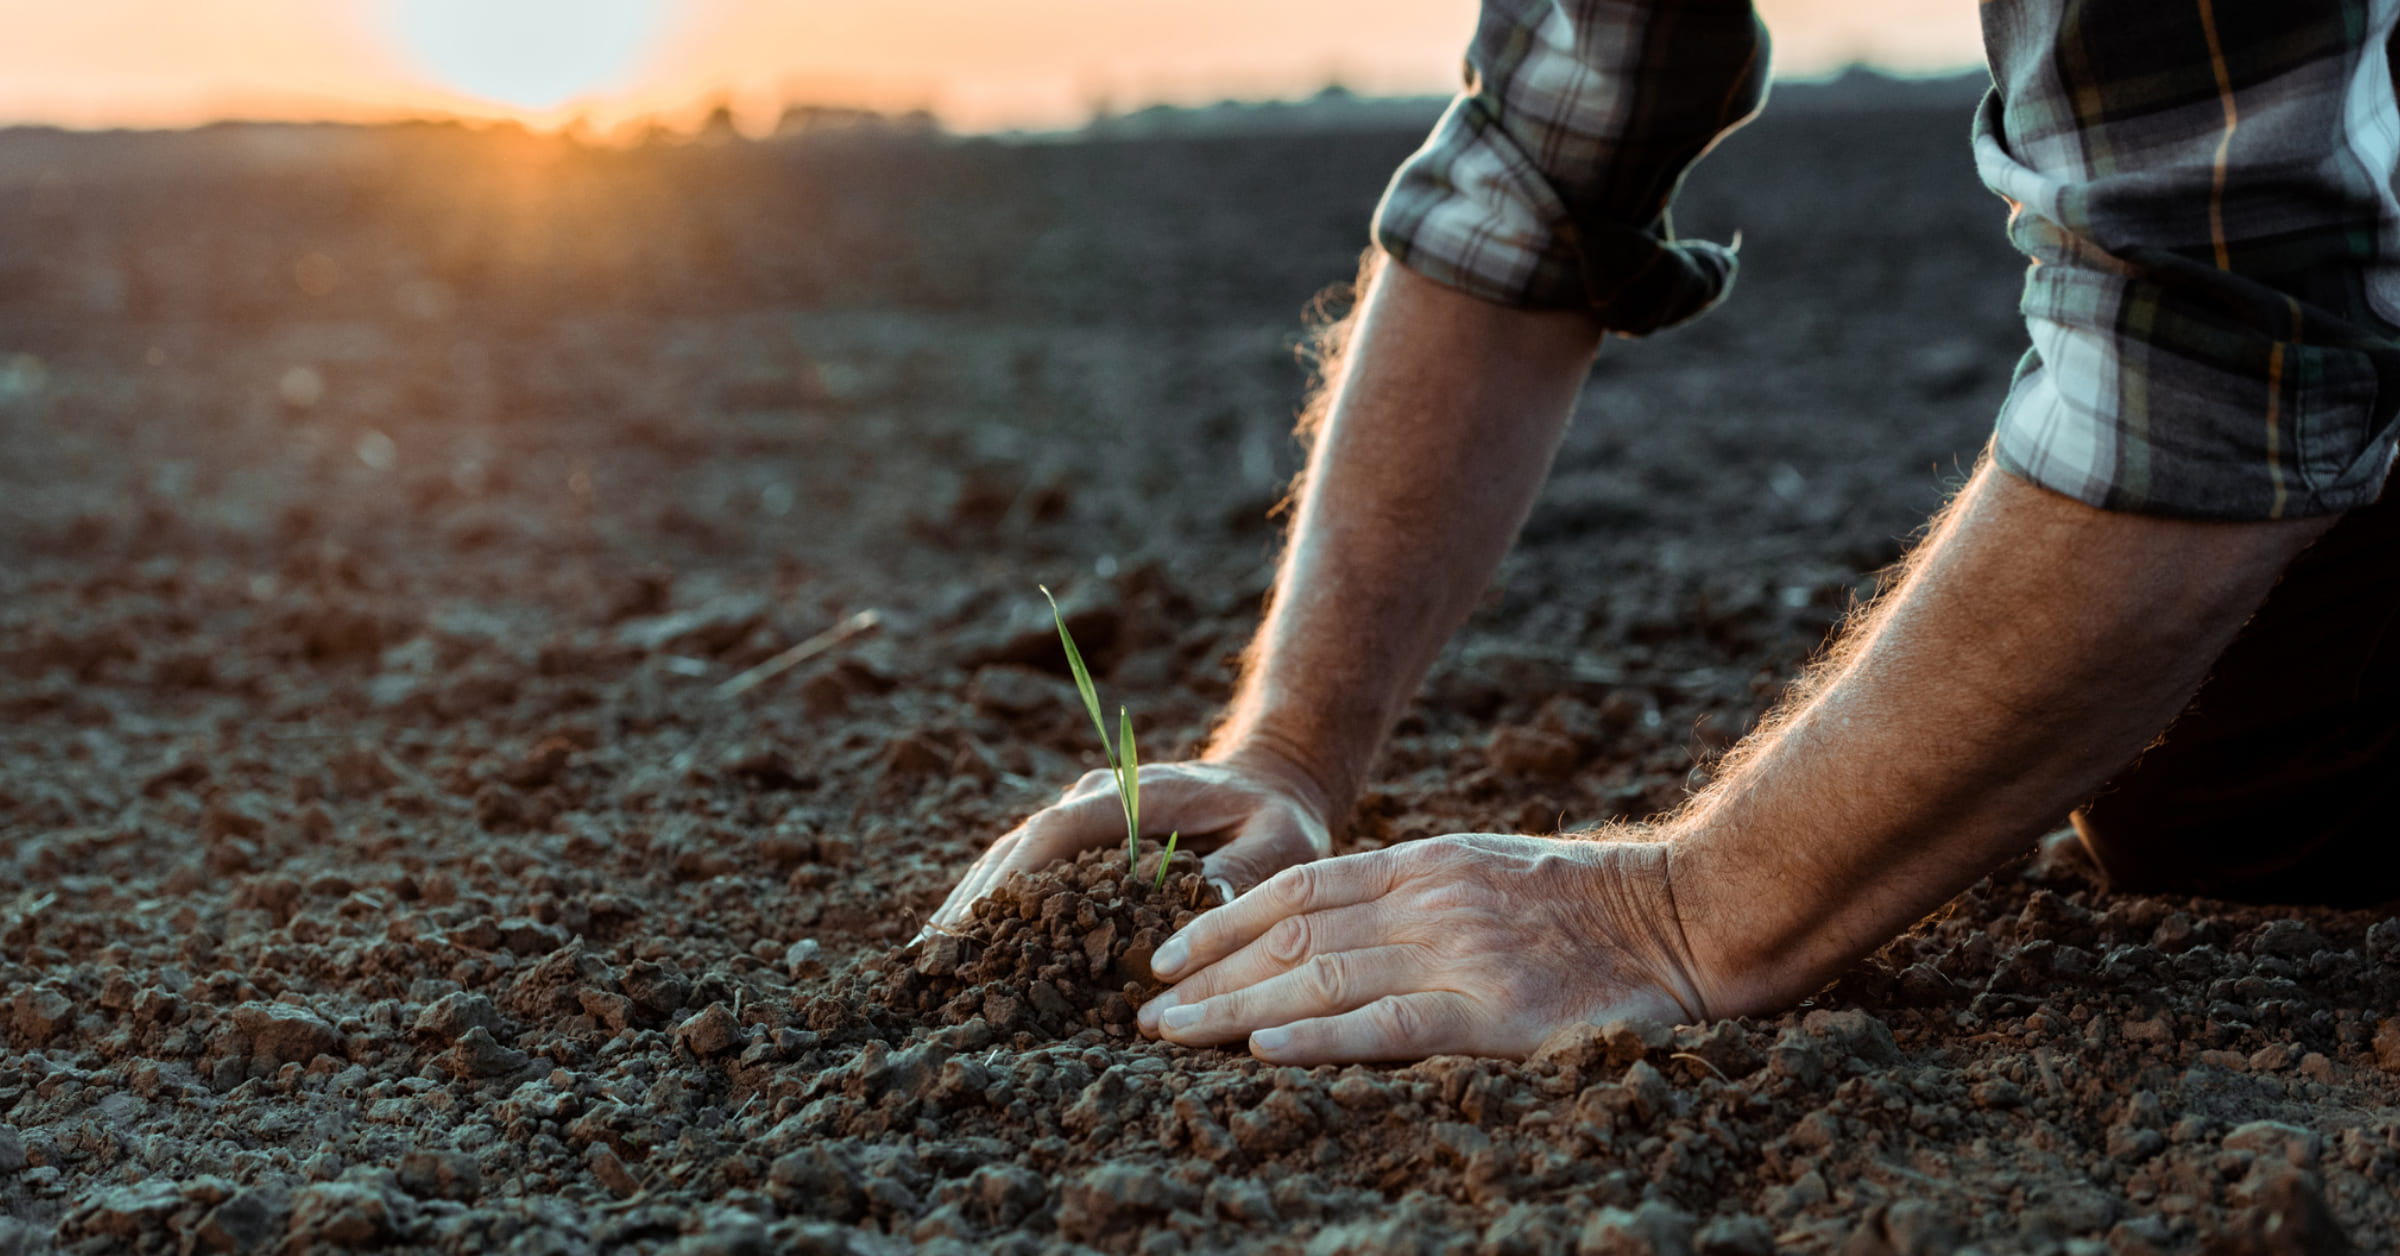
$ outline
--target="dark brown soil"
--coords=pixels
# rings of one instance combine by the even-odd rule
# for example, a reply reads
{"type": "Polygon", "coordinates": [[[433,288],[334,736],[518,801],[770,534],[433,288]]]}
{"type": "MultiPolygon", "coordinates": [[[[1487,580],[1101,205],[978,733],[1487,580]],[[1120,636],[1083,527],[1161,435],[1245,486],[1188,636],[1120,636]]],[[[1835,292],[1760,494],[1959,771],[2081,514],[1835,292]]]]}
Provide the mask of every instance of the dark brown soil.
{"type": "Polygon", "coordinates": [[[977,1038],[1021,1049],[1065,1038],[1124,1043],[1136,1038],[1134,1011],[1165,988],[1151,973],[1150,957],[1167,937],[1219,902],[1219,892],[1205,883],[1197,856],[1178,850],[1160,877],[1161,847],[1147,841],[1131,872],[1122,848],[1099,848],[1030,876],[1013,874],[974,906],[973,919],[960,929],[931,929],[900,954],[867,962],[806,1001],[799,1011],[811,1030],[862,1030],[864,1035],[897,1043],[913,1030],[965,1025],[977,1038]]]}
{"type": "MultiPolygon", "coordinates": [[[[967,929],[903,950],[975,850],[1093,764],[1037,582],[1061,589],[1073,629],[1156,760],[1200,743],[1265,590],[1301,375],[1290,352],[1307,299],[1351,270],[1377,190],[1417,135],[1383,129],[1030,145],[847,139],[596,151],[510,133],[417,129],[221,129],[171,136],[0,133],[0,1251],[1207,1251],[1540,1253],[2336,1251],[2400,1246],[2400,918],[2107,894],[2058,846],[2008,867],[1790,1015],[1707,1026],[1621,1025],[1566,1039],[1534,1061],[1296,1070],[1131,1037],[1143,948],[1202,901],[1181,867],[1158,902],[1125,883],[1118,851],[1004,892],[967,929]],[[868,609],[882,624],[732,698],[726,680],[868,609]]],[[[1766,705],[1972,458],[2024,341],[2000,206],[1971,179],[1963,101],[1916,108],[1797,88],[1694,178],[1678,224],[1746,240],[1741,291],[1692,328],[1606,352],[1521,547],[1398,731],[1345,838],[1357,850],[1455,830],[1549,831],[1672,806],[1766,705]]]]}

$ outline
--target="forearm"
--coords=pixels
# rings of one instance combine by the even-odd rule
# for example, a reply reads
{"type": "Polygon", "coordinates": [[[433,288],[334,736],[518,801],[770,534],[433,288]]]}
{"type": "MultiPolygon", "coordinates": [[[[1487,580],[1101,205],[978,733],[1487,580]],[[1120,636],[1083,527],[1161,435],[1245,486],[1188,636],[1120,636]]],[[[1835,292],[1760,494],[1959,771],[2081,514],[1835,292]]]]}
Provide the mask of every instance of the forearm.
{"type": "Polygon", "coordinates": [[[1306,470],[1292,531],[1263,625],[1249,649],[1244,675],[1212,754],[1267,754],[1302,772],[1336,827],[1380,743],[1443,644],[1468,614],[1518,530],[1538,490],[1598,343],[1599,331],[1583,314],[1515,310],[1470,298],[1393,266],[1383,266],[1363,297],[1360,320],[1326,387],[1333,390],[1306,470]]]}
{"type": "Polygon", "coordinates": [[[1737,753],[1720,780],[1670,825],[1673,887],[1712,1013],[1727,1015],[1788,1004],[2018,851],[2133,758],[2173,720],[2286,565],[2329,521],[2265,524],[2192,523],[2101,512],[2028,485],[1986,465],[1937,524],[1897,591],[1858,626],[1788,712],[1737,753]]]}

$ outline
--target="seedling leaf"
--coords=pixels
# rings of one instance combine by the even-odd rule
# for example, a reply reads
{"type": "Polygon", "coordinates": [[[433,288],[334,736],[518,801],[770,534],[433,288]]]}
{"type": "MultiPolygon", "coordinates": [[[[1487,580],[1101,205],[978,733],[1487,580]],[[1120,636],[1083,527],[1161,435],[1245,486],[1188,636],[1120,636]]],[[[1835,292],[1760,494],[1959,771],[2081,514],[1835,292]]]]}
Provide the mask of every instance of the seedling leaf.
{"type": "Polygon", "coordinates": [[[1129,712],[1120,706],[1119,740],[1122,746],[1122,759],[1110,738],[1094,684],[1055,599],[1046,586],[1037,586],[1050,604],[1058,633],[1083,703],[1098,733],[1128,824],[1128,875],[1136,875],[1138,863],[1139,803],[1138,760],[1129,712]]]}
{"type": "Polygon", "coordinates": [[[1129,874],[1135,872],[1138,858],[1139,804],[1138,760],[1132,723],[1127,709],[1121,706],[1119,742],[1122,753],[1122,764],[1119,770],[1119,791],[1127,818],[1129,874]]]}
{"type": "Polygon", "coordinates": [[[1038,586],[1050,604],[1055,623],[1079,693],[1099,736],[1105,756],[1112,770],[1118,768],[1118,756],[1111,744],[1109,735],[1091,676],[1070,634],[1054,597],[1045,586],[1038,586]]]}
{"type": "Polygon", "coordinates": [[[1172,831],[1157,871],[1153,887],[1154,891],[1161,890],[1168,873],[1168,868],[1176,849],[1180,831],[1172,831]]]}

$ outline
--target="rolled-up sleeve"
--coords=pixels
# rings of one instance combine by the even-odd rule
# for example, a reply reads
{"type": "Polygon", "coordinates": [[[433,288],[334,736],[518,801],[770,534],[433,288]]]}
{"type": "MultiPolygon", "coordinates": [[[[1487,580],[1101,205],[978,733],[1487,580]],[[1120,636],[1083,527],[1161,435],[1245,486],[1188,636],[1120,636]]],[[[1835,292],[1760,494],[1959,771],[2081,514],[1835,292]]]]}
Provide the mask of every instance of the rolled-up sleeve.
{"type": "Polygon", "coordinates": [[[1676,239],[1667,211],[1684,174],[1718,139],[1757,111],[1767,92],[1768,37],[1747,0],[1485,0],[1466,64],[1466,83],[1425,144],[1397,171],[1375,215],[1374,239],[1398,264],[1447,286],[1514,307],[1589,309],[1607,329],[1634,336],[1686,321],[1722,299],[1734,275],[1734,251],[1716,243],[1676,239]]]}
{"type": "Polygon", "coordinates": [[[2011,204],[2010,238],[2031,260],[2021,303],[2032,341],[1999,417],[1992,450],[2000,466],[2023,478],[2104,509],[2189,518],[2253,520],[2330,514],[2375,501],[2392,466],[2400,388],[2400,203],[2394,196],[2400,125],[2386,49],[2400,5],[2390,0],[2300,0],[2242,6],[2216,0],[1991,0],[1982,7],[1995,86],[1977,118],[1974,151],[1982,179],[2011,204]]]}

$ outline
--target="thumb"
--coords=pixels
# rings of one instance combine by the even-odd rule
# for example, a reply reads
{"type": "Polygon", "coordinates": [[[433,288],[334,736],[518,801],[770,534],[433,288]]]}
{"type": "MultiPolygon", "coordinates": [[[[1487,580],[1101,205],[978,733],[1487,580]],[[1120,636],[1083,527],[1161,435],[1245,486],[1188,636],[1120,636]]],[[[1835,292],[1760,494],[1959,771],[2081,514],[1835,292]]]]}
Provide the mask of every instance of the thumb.
{"type": "Polygon", "coordinates": [[[1030,818],[1023,827],[1024,839],[1008,859],[1006,866],[1033,874],[1058,859],[1072,859],[1083,850],[1112,842],[1123,843],[1124,820],[1115,794],[1094,794],[1070,798],[1030,818]]]}
{"type": "Polygon", "coordinates": [[[1256,821],[1238,837],[1204,857],[1202,874],[1231,901],[1286,868],[1313,860],[1317,850],[1298,824],[1286,816],[1256,821]]]}

